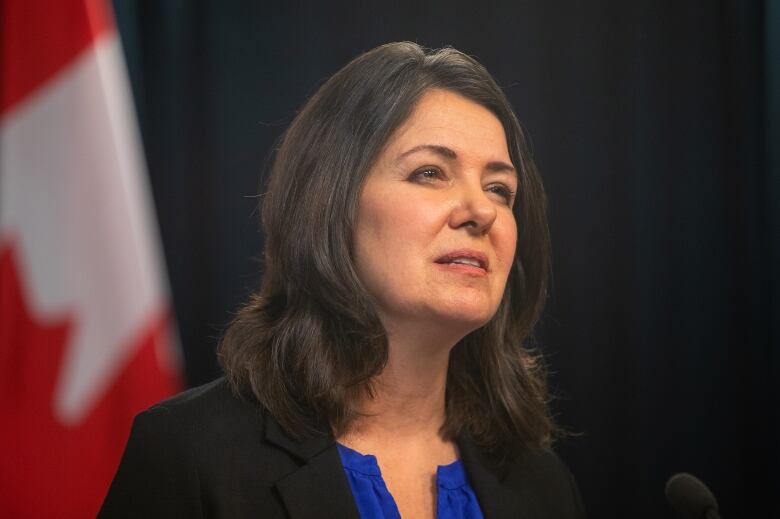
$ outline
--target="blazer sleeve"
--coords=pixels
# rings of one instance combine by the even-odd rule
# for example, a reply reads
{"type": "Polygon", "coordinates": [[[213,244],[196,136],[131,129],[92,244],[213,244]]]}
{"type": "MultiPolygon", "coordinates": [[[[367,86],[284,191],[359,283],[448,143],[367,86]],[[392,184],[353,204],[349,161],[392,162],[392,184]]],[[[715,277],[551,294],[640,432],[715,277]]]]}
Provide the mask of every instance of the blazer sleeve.
{"type": "Polygon", "coordinates": [[[550,510],[550,517],[573,519],[586,519],[587,515],[576,479],[569,468],[555,452],[549,450],[545,453],[540,454],[540,462],[535,471],[535,476],[540,485],[533,493],[535,497],[541,498],[545,501],[544,508],[550,510]]]}
{"type": "Polygon", "coordinates": [[[203,518],[198,471],[191,446],[176,418],[168,408],[158,405],[138,415],[134,420],[130,436],[117,472],[98,515],[98,519],[129,518],[203,518]]]}
{"type": "Polygon", "coordinates": [[[552,519],[586,519],[586,513],[578,487],[572,472],[556,453],[548,449],[527,453],[510,469],[504,482],[515,490],[518,501],[517,512],[512,516],[552,519]]]}

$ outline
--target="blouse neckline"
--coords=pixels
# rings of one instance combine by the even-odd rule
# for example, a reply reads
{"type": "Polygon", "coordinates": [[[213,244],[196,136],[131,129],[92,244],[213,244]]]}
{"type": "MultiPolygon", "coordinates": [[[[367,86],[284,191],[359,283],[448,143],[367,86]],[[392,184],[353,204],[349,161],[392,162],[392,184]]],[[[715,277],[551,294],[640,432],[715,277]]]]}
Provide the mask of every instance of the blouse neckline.
{"type": "MultiPolygon", "coordinates": [[[[367,476],[382,476],[376,456],[369,454],[363,454],[340,443],[336,443],[341,456],[343,467],[367,476]]],[[[467,484],[465,469],[462,460],[458,459],[449,464],[437,466],[437,486],[452,490],[459,488],[467,484]]]]}

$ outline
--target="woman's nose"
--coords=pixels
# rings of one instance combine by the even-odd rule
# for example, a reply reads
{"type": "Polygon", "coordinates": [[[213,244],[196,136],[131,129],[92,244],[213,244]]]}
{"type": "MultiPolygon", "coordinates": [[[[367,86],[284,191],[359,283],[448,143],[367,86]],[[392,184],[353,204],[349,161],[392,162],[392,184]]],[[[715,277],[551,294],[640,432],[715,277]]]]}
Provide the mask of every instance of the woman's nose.
{"type": "Polygon", "coordinates": [[[471,232],[477,234],[483,234],[488,232],[496,218],[497,212],[494,201],[489,198],[480,184],[472,186],[462,186],[455,195],[456,199],[450,217],[450,227],[455,228],[460,228],[465,227],[471,232]]]}

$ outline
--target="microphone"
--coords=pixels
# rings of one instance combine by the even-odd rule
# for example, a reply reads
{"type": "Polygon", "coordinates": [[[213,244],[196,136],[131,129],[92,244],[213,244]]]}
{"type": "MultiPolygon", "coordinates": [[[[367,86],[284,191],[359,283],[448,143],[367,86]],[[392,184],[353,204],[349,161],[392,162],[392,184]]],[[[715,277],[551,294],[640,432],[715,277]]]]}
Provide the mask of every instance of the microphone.
{"type": "Polygon", "coordinates": [[[665,487],[665,495],[671,506],[685,519],[722,519],[718,512],[718,506],[714,496],[707,486],[691,474],[685,473],[679,473],[670,477],[665,487]]]}

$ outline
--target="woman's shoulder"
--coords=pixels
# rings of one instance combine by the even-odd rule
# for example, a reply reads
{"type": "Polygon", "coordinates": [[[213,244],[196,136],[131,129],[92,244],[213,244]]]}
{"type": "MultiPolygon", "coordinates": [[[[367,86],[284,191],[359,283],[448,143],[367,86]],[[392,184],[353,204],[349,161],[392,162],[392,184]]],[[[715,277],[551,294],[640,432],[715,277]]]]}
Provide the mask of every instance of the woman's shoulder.
{"type": "Polygon", "coordinates": [[[509,473],[522,474],[531,474],[538,478],[547,479],[566,479],[570,477],[571,473],[567,465],[553,449],[548,447],[530,449],[517,456],[509,466],[509,473]]]}
{"type": "Polygon", "coordinates": [[[575,479],[567,466],[550,447],[527,448],[518,453],[488,451],[477,446],[466,433],[458,438],[460,453],[466,467],[470,481],[483,505],[488,509],[489,515],[500,517],[518,516],[569,519],[580,519],[586,517],[575,479]]]}
{"type": "Polygon", "coordinates": [[[265,517],[282,517],[282,505],[273,493],[274,483],[299,465],[284,452],[267,442],[265,413],[260,405],[236,396],[225,379],[219,379],[205,385],[188,390],[152,406],[136,416],[122,460],[106,499],[100,517],[203,517],[203,510],[211,510],[213,517],[244,517],[253,514],[265,517]]]}
{"type": "Polygon", "coordinates": [[[200,386],[188,389],[155,404],[149,410],[158,409],[164,409],[178,413],[187,413],[196,412],[201,409],[215,407],[219,408],[225,405],[234,405],[236,400],[240,400],[233,392],[226,378],[221,377],[200,386]]]}
{"type": "Polygon", "coordinates": [[[546,507],[558,510],[561,517],[585,517],[584,509],[577,483],[570,469],[552,448],[541,448],[528,451],[516,459],[507,469],[505,481],[526,499],[542,504],[546,507]]]}
{"type": "Polygon", "coordinates": [[[189,389],[155,404],[136,416],[133,427],[134,431],[141,429],[149,429],[164,437],[167,433],[181,441],[205,442],[211,440],[236,440],[237,435],[260,437],[264,428],[265,414],[262,407],[256,402],[250,401],[239,396],[234,392],[226,378],[222,377],[209,383],[189,389]]]}

